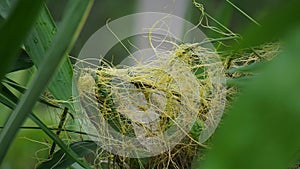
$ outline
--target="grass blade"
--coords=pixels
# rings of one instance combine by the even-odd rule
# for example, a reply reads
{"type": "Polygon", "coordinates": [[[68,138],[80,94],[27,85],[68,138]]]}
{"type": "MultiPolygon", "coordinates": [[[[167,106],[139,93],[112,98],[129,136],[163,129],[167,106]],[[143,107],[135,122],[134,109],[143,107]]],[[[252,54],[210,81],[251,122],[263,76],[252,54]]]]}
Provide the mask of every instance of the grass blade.
{"type": "MultiPolygon", "coordinates": [[[[13,88],[19,92],[23,94],[26,92],[27,88],[10,79],[6,77],[2,80],[2,84],[6,84],[13,88]]],[[[40,96],[39,100],[38,100],[39,102],[51,107],[56,108],[60,108],[61,110],[61,107],[56,103],[44,96],[40,96]]]]}
{"type": "MultiPolygon", "coordinates": [[[[57,28],[53,19],[45,4],[30,34],[24,43],[25,50],[29,55],[37,68],[41,67],[41,63],[46,54],[47,49],[52,45],[53,38],[57,31],[57,28]]],[[[69,59],[66,54],[59,68],[48,86],[48,89],[53,96],[57,100],[63,100],[65,101],[70,99],[72,94],[72,80],[73,72],[71,63],[69,59]]],[[[10,8],[12,8],[12,4],[5,0],[0,0],[0,9],[3,9],[3,11],[0,11],[0,15],[4,18],[7,18],[8,13],[10,8]]],[[[70,110],[73,111],[72,105],[66,102],[61,103],[70,110]]]]}
{"type": "Polygon", "coordinates": [[[59,145],[59,146],[66,155],[75,162],[76,162],[86,169],[90,169],[89,165],[84,161],[80,159],[80,158],[71,148],[64,144],[64,142],[56,135],[49,129],[48,128],[45,124],[32,113],[30,115],[30,119],[36,123],[57,145],[59,145]]]}
{"type": "Polygon", "coordinates": [[[15,6],[15,7],[11,14],[5,22],[0,29],[0,56],[1,60],[0,65],[1,69],[0,70],[0,80],[5,75],[11,66],[20,50],[20,46],[27,35],[29,31],[33,25],[37,17],[42,6],[42,2],[39,0],[29,0],[25,1],[19,0],[15,6]]]}
{"type": "Polygon", "coordinates": [[[260,26],[260,24],[254,19],[241,9],[235,5],[235,4],[228,0],[226,0],[226,2],[238,11],[252,22],[258,26],[260,26]]]}
{"type": "MultiPolygon", "coordinates": [[[[71,149],[66,145],[64,144],[62,140],[49,129],[41,120],[32,113],[30,113],[29,116],[29,118],[39,126],[39,129],[41,129],[56,143],[61,147],[61,151],[65,152],[65,155],[66,153],[68,159],[78,163],[86,168],[89,168],[88,164],[80,160],[79,156],[71,149]]],[[[2,103],[11,109],[14,109],[16,106],[17,101],[18,103],[18,98],[5,87],[3,87],[2,89],[1,87],[0,98],[0,102],[2,103]]]]}
{"type": "MultiPolygon", "coordinates": [[[[30,84],[28,89],[12,113],[7,120],[5,125],[1,133],[0,138],[0,147],[2,147],[2,151],[0,151],[0,161],[2,161],[8,149],[10,144],[18,131],[20,127],[28,116],[40,94],[45,88],[50,79],[57,68],[65,53],[68,53],[79,33],[79,31],[83,24],[83,22],[87,15],[93,1],[91,0],[71,0],[66,7],[67,10],[63,19],[62,23],[61,28],[56,35],[52,45],[47,52],[46,56],[41,65],[42,69],[38,69],[37,73],[35,74],[34,78],[30,84]]],[[[82,166],[87,167],[87,166],[81,163],[82,166]]]]}

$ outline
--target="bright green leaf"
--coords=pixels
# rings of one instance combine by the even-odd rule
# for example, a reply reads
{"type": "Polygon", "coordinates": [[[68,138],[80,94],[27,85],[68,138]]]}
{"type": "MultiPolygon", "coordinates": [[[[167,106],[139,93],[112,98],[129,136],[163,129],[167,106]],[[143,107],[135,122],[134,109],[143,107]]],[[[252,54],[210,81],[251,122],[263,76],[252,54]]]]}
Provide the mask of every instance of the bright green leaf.
{"type": "MultiPolygon", "coordinates": [[[[45,58],[47,50],[53,45],[53,40],[55,33],[56,35],[57,30],[56,26],[46,6],[45,5],[31,33],[27,39],[24,44],[26,50],[38,69],[45,67],[41,67],[42,60],[45,58]]],[[[73,71],[71,63],[69,59],[66,54],[65,54],[59,68],[48,86],[49,91],[53,95],[55,99],[65,101],[70,100],[72,95],[72,83],[73,71]]],[[[70,111],[73,110],[73,107],[65,102],[64,106],[68,107],[70,111]]]]}

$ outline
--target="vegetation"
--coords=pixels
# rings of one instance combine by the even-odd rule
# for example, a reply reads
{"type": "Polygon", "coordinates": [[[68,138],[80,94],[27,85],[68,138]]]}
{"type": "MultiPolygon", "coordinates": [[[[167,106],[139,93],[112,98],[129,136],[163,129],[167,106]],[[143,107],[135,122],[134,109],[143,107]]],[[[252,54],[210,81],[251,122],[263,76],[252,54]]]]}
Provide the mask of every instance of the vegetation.
{"type": "Polygon", "coordinates": [[[64,9],[64,16],[57,27],[44,1],[30,0],[0,0],[0,76],[1,80],[0,101],[1,105],[0,162],[2,168],[91,168],[178,168],[225,169],[239,168],[252,169],[278,169],[287,168],[296,169],[300,167],[300,125],[300,92],[299,59],[300,27],[298,9],[300,2],[296,0],[280,1],[263,10],[264,14],[261,18],[255,19],[239,8],[239,4],[226,0],[221,3],[228,5],[212,16],[204,9],[212,3],[192,1],[193,9],[190,14],[198,25],[209,37],[208,41],[191,44],[175,44],[172,50],[154,63],[141,66],[120,68],[107,61],[103,60],[97,69],[75,69],[79,64],[72,64],[70,53],[92,6],[94,0],[69,0],[64,9]],[[107,130],[101,130],[101,122],[98,117],[101,112],[112,128],[126,136],[135,137],[139,126],[139,131],[146,135],[157,136],[166,132],[182,130],[183,139],[169,142],[175,145],[169,151],[156,155],[137,158],[113,154],[103,149],[102,145],[110,143],[108,139],[101,143],[90,139],[105,136],[107,130]],[[128,105],[136,103],[141,112],[151,108],[161,113],[160,120],[155,123],[155,131],[151,131],[151,126],[133,120],[135,115],[125,115],[119,112],[130,112],[128,105]],[[233,16],[234,10],[249,21],[244,28],[233,31],[231,22],[235,21],[233,16]],[[22,154],[14,150],[33,146],[38,150],[27,150],[30,158],[35,157],[34,161],[20,161],[21,164],[10,164],[11,159],[17,161],[28,154],[22,154]],[[185,117],[190,112],[194,118],[181,120],[195,121],[191,128],[183,125],[171,128],[177,124],[174,119],[185,117]],[[79,102],[96,111],[86,117],[75,111],[79,102]],[[88,118],[93,121],[92,125],[98,131],[82,132],[82,122],[88,118]],[[72,85],[74,76],[77,76],[78,95],[74,96],[72,85]],[[147,101],[143,106],[138,99],[135,103],[127,102],[125,98],[137,99],[142,97],[147,101]],[[215,50],[211,51],[202,45],[208,42],[213,43],[215,50]],[[226,102],[225,111],[220,124],[222,106],[220,102],[226,102]],[[212,77],[219,75],[222,82],[216,83],[212,77]],[[194,75],[198,78],[194,82],[189,75],[194,75]],[[163,95],[167,104],[160,104],[163,95]],[[201,101],[194,97],[199,92],[201,101]],[[130,92],[123,89],[134,86],[130,92]],[[175,83],[180,83],[182,89],[176,87],[175,83]]]}

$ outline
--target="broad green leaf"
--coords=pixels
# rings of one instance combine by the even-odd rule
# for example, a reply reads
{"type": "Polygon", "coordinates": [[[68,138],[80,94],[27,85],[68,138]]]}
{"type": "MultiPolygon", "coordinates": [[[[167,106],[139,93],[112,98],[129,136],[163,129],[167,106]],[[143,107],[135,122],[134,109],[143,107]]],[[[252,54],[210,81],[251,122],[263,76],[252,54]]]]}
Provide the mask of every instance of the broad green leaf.
{"type": "Polygon", "coordinates": [[[3,77],[11,67],[11,66],[20,50],[20,46],[26,37],[28,33],[33,25],[37,17],[42,6],[42,2],[39,0],[31,0],[25,1],[19,0],[14,7],[13,12],[9,15],[7,20],[1,25],[0,30],[0,60],[1,58],[0,67],[0,79],[4,78],[3,77]]]}
{"type": "Polygon", "coordinates": [[[300,64],[300,59],[299,55],[300,51],[299,45],[300,41],[300,32],[297,28],[287,39],[282,53],[276,58],[272,62],[261,75],[257,76],[252,82],[248,84],[241,95],[228,113],[228,116],[224,119],[222,127],[216,133],[212,149],[208,154],[204,163],[198,163],[198,167],[205,169],[264,169],[280,169],[287,168],[300,150],[300,103],[300,92],[299,88],[300,84],[299,68],[300,64]]]}
{"type": "MultiPolygon", "coordinates": [[[[43,91],[50,80],[62,59],[66,53],[68,53],[77,37],[90,8],[93,1],[91,0],[71,0],[66,7],[66,12],[61,23],[61,27],[58,32],[55,36],[53,41],[53,45],[48,49],[44,59],[43,60],[40,67],[43,67],[38,70],[24,95],[23,95],[18,104],[7,120],[5,125],[0,135],[0,146],[2,149],[0,152],[0,160],[4,160],[3,159],[13,139],[18,131],[20,127],[28,116],[30,112],[42,91],[43,91]]],[[[84,167],[89,168],[89,167],[86,163],[80,162],[79,164],[84,167]]],[[[29,0],[25,2],[30,2],[29,0]]]]}
{"type": "MultiPolygon", "coordinates": [[[[64,151],[62,150],[58,150],[58,151],[54,153],[51,159],[40,164],[37,168],[38,169],[47,169],[51,168],[53,169],[66,168],[75,163],[76,161],[68,156],[66,156],[64,151]]],[[[71,149],[79,155],[77,156],[83,157],[89,154],[95,153],[96,149],[97,151],[98,146],[95,142],[91,141],[79,141],[81,142],[77,142],[70,144],[69,148],[71,149]]]]}
{"type": "MultiPolygon", "coordinates": [[[[26,50],[31,58],[38,69],[42,69],[45,67],[41,67],[41,64],[46,55],[47,50],[53,45],[53,40],[55,33],[56,35],[57,30],[56,26],[46,6],[45,5],[31,33],[27,39],[24,44],[26,50]]],[[[49,91],[53,95],[55,99],[65,101],[70,100],[72,95],[72,81],[73,71],[71,63],[66,53],[65,55],[59,68],[48,86],[49,91]]],[[[70,111],[73,110],[73,107],[65,102],[64,106],[68,107],[70,111]]]]}
{"type": "MultiPolygon", "coordinates": [[[[37,68],[39,68],[43,59],[45,56],[47,51],[52,44],[53,38],[57,31],[57,28],[45,4],[30,34],[24,43],[25,50],[29,55],[37,68]]],[[[65,101],[70,99],[72,95],[72,80],[73,72],[71,63],[66,53],[59,68],[56,72],[52,80],[48,86],[49,90],[56,100],[60,100],[65,101]]],[[[13,0],[0,0],[0,9],[3,9],[2,11],[0,10],[0,14],[3,18],[7,18],[7,16],[11,8],[12,8],[13,0]]],[[[73,110],[72,104],[67,104],[67,102],[62,103],[71,110],[73,110]]]]}

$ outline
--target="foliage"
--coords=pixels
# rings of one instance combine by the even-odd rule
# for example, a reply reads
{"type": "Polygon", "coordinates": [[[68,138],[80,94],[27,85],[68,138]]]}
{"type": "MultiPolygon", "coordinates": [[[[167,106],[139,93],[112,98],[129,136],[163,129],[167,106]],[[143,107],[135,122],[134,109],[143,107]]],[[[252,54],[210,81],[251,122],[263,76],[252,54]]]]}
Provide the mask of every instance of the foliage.
{"type": "MultiPolygon", "coordinates": [[[[0,134],[0,163],[2,162],[13,140],[27,118],[31,119],[38,127],[34,128],[45,132],[53,142],[48,158],[39,164],[37,168],[62,168],[71,167],[76,163],[85,168],[97,167],[106,168],[116,167],[147,168],[182,168],[225,169],[239,168],[252,169],[277,169],[299,164],[300,137],[299,132],[300,115],[299,92],[300,79],[298,74],[299,60],[300,27],[298,9],[300,5],[299,0],[281,1],[278,5],[266,9],[264,17],[256,20],[239,8],[237,4],[227,0],[221,2],[227,5],[218,10],[215,17],[210,16],[204,9],[202,5],[194,0],[195,9],[201,13],[199,25],[206,29],[222,59],[222,63],[225,68],[227,81],[228,103],[225,116],[215,135],[205,143],[209,148],[195,143],[204,124],[201,118],[197,120],[192,130],[172,152],[149,158],[132,159],[113,155],[103,150],[94,142],[86,140],[88,133],[63,128],[66,117],[75,118],[72,102],[72,85],[73,69],[68,54],[78,36],[93,2],[92,0],[70,0],[65,9],[65,13],[59,26],[57,27],[43,1],[33,0],[0,0],[0,76],[1,80],[0,93],[0,102],[12,110],[0,134]],[[44,123],[32,110],[37,101],[54,108],[67,110],[62,114],[58,128],[54,129],[44,123]],[[25,87],[6,76],[11,72],[30,69],[34,66],[37,70],[29,85],[25,87]],[[233,11],[237,11],[251,22],[239,36],[229,29],[233,11]],[[58,134],[61,132],[78,134],[79,140],[65,139],[58,134]],[[16,91],[22,94],[20,98],[16,96],[16,91]],[[54,147],[57,143],[59,150],[54,147]],[[171,159],[173,164],[168,164],[171,159]]],[[[112,69],[97,70],[100,78],[99,72],[114,75],[112,69]]],[[[116,128],[127,120],[118,121],[110,119],[111,123],[117,122],[116,128]]],[[[146,83],[151,79],[144,78],[142,82],[144,93],[146,83]]],[[[98,85],[107,84],[105,80],[96,79],[98,85]]],[[[102,89],[97,89],[99,95],[104,92],[107,86],[102,89]]],[[[204,70],[198,69],[193,72],[200,75],[204,70]]],[[[175,56],[180,56],[178,51],[174,51],[175,56]]],[[[201,76],[200,81],[206,78],[201,76]]],[[[208,103],[206,107],[212,106],[208,103]]]]}

